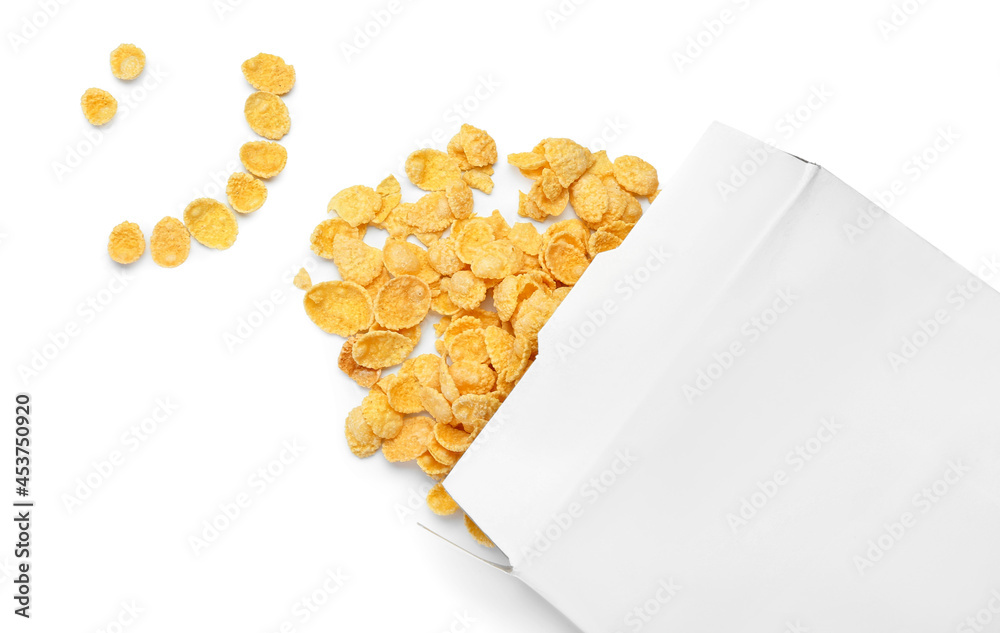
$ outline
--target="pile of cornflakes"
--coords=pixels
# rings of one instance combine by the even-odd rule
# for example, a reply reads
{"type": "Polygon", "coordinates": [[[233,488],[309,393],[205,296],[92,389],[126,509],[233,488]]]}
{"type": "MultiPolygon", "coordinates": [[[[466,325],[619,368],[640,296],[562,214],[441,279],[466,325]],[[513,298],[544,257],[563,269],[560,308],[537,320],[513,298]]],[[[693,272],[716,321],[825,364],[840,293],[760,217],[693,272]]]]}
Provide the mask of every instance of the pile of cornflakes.
{"type": "MultiPolygon", "coordinates": [[[[150,249],[153,261],[161,267],[172,268],[180,265],[188,258],[191,237],[208,248],[224,250],[233,245],[238,235],[237,213],[245,215],[260,209],[267,199],[267,187],[263,181],[275,177],[284,169],[287,159],[286,148],[277,142],[290,130],[290,116],[281,96],[289,92],[295,83],[295,69],[279,56],[261,53],[242,64],[242,71],[249,84],[257,90],[245,101],[244,116],[249,126],[257,135],[270,140],[246,142],[239,150],[239,158],[247,172],[234,172],[227,181],[226,197],[228,204],[211,198],[200,198],[193,201],[184,209],[183,220],[167,216],[155,225],[150,240],[150,249]]],[[[129,264],[139,260],[145,249],[145,239],[139,226],[131,222],[123,222],[113,229],[109,239],[108,250],[112,259],[121,264],[129,264]]],[[[145,62],[145,54],[132,44],[124,44],[111,53],[112,74],[121,79],[132,80],[140,74],[145,62]]],[[[82,104],[86,116],[91,123],[98,125],[105,123],[113,117],[117,102],[105,91],[93,88],[85,93],[82,104]]]]}
{"type": "MultiPolygon", "coordinates": [[[[496,142],[484,131],[466,123],[448,144],[446,152],[424,148],[409,155],[404,168],[411,183],[428,192],[414,202],[403,202],[399,182],[391,175],[373,188],[356,184],[334,195],[327,208],[332,217],[318,224],[311,237],[311,249],[319,256],[333,261],[342,279],[313,284],[304,269],[293,282],[305,292],[304,305],[308,317],[325,332],[346,338],[339,356],[339,369],[369,392],[347,416],[345,433],[350,450],[361,459],[380,451],[389,462],[413,462],[438,482],[450,472],[530,366],[536,354],[539,331],[596,256],[621,244],[643,213],[638,196],[653,200],[658,192],[657,172],[649,163],[630,155],[611,161],[603,150],[595,153],[568,139],[548,138],[528,152],[510,154],[507,161],[534,182],[527,193],[521,193],[517,214],[538,222],[558,217],[571,205],[577,217],[554,222],[540,233],[534,221],[508,224],[496,209],[488,217],[474,214],[472,188],[491,193],[497,153],[496,142]],[[431,313],[440,317],[434,326],[436,353],[411,356],[421,338],[421,324],[431,313]],[[389,232],[382,250],[363,242],[369,225],[389,232]]],[[[430,490],[426,503],[438,515],[452,515],[460,509],[439,482],[430,490]]],[[[491,547],[492,543],[466,514],[465,525],[477,541],[491,547]]]]}

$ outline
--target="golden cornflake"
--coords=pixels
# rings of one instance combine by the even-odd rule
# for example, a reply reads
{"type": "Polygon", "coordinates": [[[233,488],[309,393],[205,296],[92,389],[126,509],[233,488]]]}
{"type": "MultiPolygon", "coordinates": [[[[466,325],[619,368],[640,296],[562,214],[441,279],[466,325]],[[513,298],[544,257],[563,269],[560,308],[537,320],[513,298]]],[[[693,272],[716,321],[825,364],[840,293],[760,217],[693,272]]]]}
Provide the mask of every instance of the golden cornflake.
{"type": "Polygon", "coordinates": [[[326,259],[334,259],[334,242],[336,237],[341,234],[358,239],[363,239],[366,232],[366,225],[354,227],[347,223],[343,218],[336,217],[325,220],[316,226],[310,238],[310,247],[315,254],[326,259]]]}
{"type": "Polygon", "coordinates": [[[497,159],[497,149],[494,139],[485,131],[468,124],[462,124],[459,134],[461,147],[468,162],[474,167],[483,167],[494,164],[497,159]]]}
{"type": "Polygon", "coordinates": [[[492,192],[494,185],[491,175],[481,169],[473,168],[473,169],[462,172],[461,176],[463,181],[470,187],[482,191],[488,195],[492,192]]]}
{"type": "Polygon", "coordinates": [[[372,431],[371,427],[365,419],[362,405],[351,410],[345,422],[345,433],[350,449],[355,456],[363,458],[373,455],[381,447],[382,439],[372,431]]]}
{"type": "Polygon", "coordinates": [[[383,249],[383,257],[386,269],[394,276],[407,275],[417,276],[429,285],[440,279],[440,274],[430,266],[427,250],[418,245],[404,239],[390,238],[385,241],[383,249]]]}
{"type": "Polygon", "coordinates": [[[556,200],[562,195],[565,188],[559,181],[554,171],[549,168],[544,168],[538,182],[539,187],[544,197],[550,200],[556,200]]]}
{"type": "Polygon", "coordinates": [[[342,233],[335,236],[333,242],[333,260],[344,280],[365,286],[377,279],[383,269],[383,256],[380,249],[367,245],[361,239],[342,233]]]}
{"type": "Polygon", "coordinates": [[[428,452],[434,459],[440,463],[450,467],[455,465],[460,458],[462,454],[450,451],[442,446],[432,437],[429,441],[427,447],[428,452]]]}
{"type": "Polygon", "coordinates": [[[517,222],[511,228],[508,237],[524,254],[536,256],[538,255],[541,242],[541,237],[534,224],[523,222],[517,222]]]}
{"type": "Polygon", "coordinates": [[[491,326],[484,329],[484,341],[487,351],[489,360],[498,375],[498,379],[508,380],[509,372],[514,361],[513,352],[515,337],[500,327],[491,326]]]}
{"type": "Polygon", "coordinates": [[[145,250],[145,238],[138,224],[125,221],[114,227],[110,235],[108,245],[108,252],[112,260],[120,264],[130,264],[139,259],[145,250]]]}
{"type": "Polygon", "coordinates": [[[290,118],[287,108],[281,98],[268,92],[259,91],[250,95],[245,102],[244,113],[248,124],[255,133],[265,138],[273,140],[279,140],[290,131],[290,118]]]}
{"type": "Polygon", "coordinates": [[[305,268],[300,268],[300,269],[293,279],[293,285],[300,290],[308,290],[312,285],[311,276],[305,268]]]}
{"type": "Polygon", "coordinates": [[[588,244],[587,252],[592,259],[598,254],[606,251],[615,249],[622,244],[623,240],[614,234],[603,229],[600,229],[591,234],[588,244]]]}
{"type": "Polygon", "coordinates": [[[453,413],[455,421],[461,424],[466,432],[472,433],[474,429],[479,428],[482,421],[491,419],[500,406],[500,400],[491,394],[484,395],[468,394],[459,397],[453,404],[453,413]]]}
{"type": "Polygon", "coordinates": [[[647,162],[637,157],[627,155],[618,157],[614,162],[614,176],[619,185],[627,191],[639,196],[650,196],[656,193],[659,186],[657,172],[655,168],[647,162]]]}
{"type": "Polygon", "coordinates": [[[418,150],[410,154],[405,163],[405,172],[412,183],[422,189],[429,191],[443,191],[451,181],[461,177],[461,170],[458,161],[453,157],[444,152],[428,148],[418,150]]]}
{"type": "Polygon", "coordinates": [[[609,201],[607,190],[600,178],[592,174],[585,174],[570,186],[570,203],[579,218],[589,224],[599,223],[608,209],[609,201]]]}
{"type": "Polygon", "coordinates": [[[437,515],[444,516],[453,514],[460,508],[457,504],[440,483],[431,488],[427,496],[427,503],[430,509],[437,515]]]}
{"type": "MultiPolygon", "coordinates": [[[[449,365],[442,360],[440,366],[439,378],[441,391],[442,395],[450,402],[454,402],[461,394],[459,391],[454,379],[451,375],[449,365]]],[[[443,344],[442,340],[438,342],[443,344]]]]}
{"type": "Polygon", "coordinates": [[[441,283],[442,290],[446,292],[453,303],[463,309],[473,309],[479,306],[486,297],[486,286],[482,279],[478,278],[471,271],[463,270],[456,273],[451,277],[443,279],[441,283]]]}
{"type": "Polygon", "coordinates": [[[199,242],[207,247],[222,250],[228,249],[236,240],[238,233],[238,228],[235,214],[222,203],[210,198],[200,198],[191,202],[186,208],[183,215],[184,223],[191,235],[199,242]]]}
{"type": "Polygon", "coordinates": [[[144,68],[146,58],[144,52],[138,47],[132,44],[122,44],[111,52],[110,58],[110,62],[112,73],[116,78],[123,80],[132,80],[139,76],[144,68]]]}
{"type": "Polygon", "coordinates": [[[346,340],[343,345],[338,360],[338,368],[340,369],[360,386],[370,389],[377,383],[381,376],[381,370],[363,367],[356,362],[353,357],[353,347],[355,339],[352,337],[346,340]]]}
{"type": "Polygon", "coordinates": [[[427,284],[418,277],[410,275],[401,275],[388,282],[379,292],[374,301],[375,318],[379,324],[391,330],[400,330],[418,325],[426,316],[431,306],[431,293],[427,284]]]}
{"type": "Polygon", "coordinates": [[[436,271],[444,276],[450,276],[465,268],[466,264],[459,259],[455,251],[455,240],[450,237],[439,240],[428,247],[427,253],[429,265],[436,271]]]}
{"type": "Polygon", "coordinates": [[[386,220],[390,212],[398,206],[401,200],[401,188],[395,176],[390,175],[378,184],[375,190],[378,195],[382,198],[381,206],[375,217],[374,222],[380,224],[386,220]]]}
{"type": "Polygon", "coordinates": [[[389,378],[393,378],[384,388],[391,407],[398,412],[406,414],[417,413],[424,410],[421,400],[420,393],[422,387],[416,377],[411,374],[405,374],[402,370],[397,374],[389,378]]]}
{"type": "Polygon", "coordinates": [[[521,170],[534,171],[539,171],[543,168],[548,166],[544,155],[533,152],[524,152],[520,153],[512,153],[507,156],[508,163],[516,167],[521,170]]]}
{"type": "MultiPolygon", "coordinates": [[[[439,462],[429,451],[416,459],[418,465],[424,473],[436,480],[441,479],[451,472],[452,466],[447,465],[439,462]]],[[[434,441],[432,437],[430,441],[434,441]]]]}
{"type": "Polygon", "coordinates": [[[471,269],[473,274],[482,279],[502,279],[519,271],[522,263],[522,252],[509,239],[498,239],[483,246],[476,258],[472,263],[471,269]]]}
{"type": "MultiPolygon", "coordinates": [[[[369,328],[375,320],[371,297],[363,287],[355,283],[344,281],[326,281],[314,285],[306,293],[304,299],[305,310],[310,319],[325,332],[347,337],[369,328]]],[[[380,368],[360,363],[374,369],[380,368]]]]}
{"type": "Polygon", "coordinates": [[[551,138],[543,141],[542,146],[544,150],[544,155],[548,165],[558,178],[559,183],[566,189],[581,176],[590,166],[593,159],[589,150],[571,140],[563,138],[551,138]]]}
{"type": "Polygon", "coordinates": [[[342,190],[332,197],[328,204],[327,211],[336,213],[353,227],[372,222],[381,207],[382,199],[372,188],[362,185],[355,185],[342,190]]]}
{"type": "Polygon", "coordinates": [[[450,316],[455,314],[462,309],[454,303],[446,292],[442,292],[432,298],[431,306],[431,310],[440,315],[445,316],[450,316]]]}
{"type": "Polygon", "coordinates": [[[361,405],[363,417],[370,427],[374,434],[383,439],[390,439],[399,434],[403,426],[403,415],[393,410],[389,405],[387,397],[378,387],[373,387],[363,400],[361,405]]]}
{"type": "Polygon", "coordinates": [[[473,168],[473,165],[469,162],[461,143],[461,133],[456,133],[449,141],[446,148],[447,153],[455,159],[459,163],[459,168],[463,171],[473,168]]]}
{"type": "Polygon", "coordinates": [[[466,514],[464,519],[467,530],[470,534],[479,544],[489,548],[495,547],[495,545],[469,516],[466,514]]]}
{"type": "Polygon", "coordinates": [[[442,393],[431,387],[425,386],[420,388],[419,395],[423,410],[427,411],[437,422],[450,423],[453,417],[451,405],[442,393]]]}
{"type": "Polygon", "coordinates": [[[433,354],[422,354],[406,362],[409,363],[409,370],[417,378],[421,385],[430,387],[436,389],[439,387],[439,380],[438,373],[440,358],[433,354]]]}
{"type": "Polygon", "coordinates": [[[542,181],[540,180],[535,182],[527,194],[532,203],[544,214],[542,218],[549,216],[558,216],[564,211],[569,201],[569,189],[562,189],[557,197],[551,198],[546,196],[542,188],[542,181]]]}
{"type": "Polygon", "coordinates": [[[437,443],[447,450],[458,453],[464,453],[469,447],[474,439],[472,435],[461,428],[446,424],[436,422],[433,426],[433,436],[437,443]]]}
{"type": "Polygon", "coordinates": [[[241,69],[246,79],[255,89],[277,95],[283,95],[291,90],[295,81],[295,71],[293,66],[286,64],[282,58],[271,54],[261,53],[243,62],[241,69]]]}
{"type": "Polygon", "coordinates": [[[161,267],[170,268],[181,265],[187,259],[190,249],[190,232],[179,219],[171,217],[164,217],[155,225],[150,238],[150,250],[153,261],[161,267]]]}
{"type": "Polygon", "coordinates": [[[466,264],[472,264],[481,252],[484,246],[495,239],[492,226],[486,219],[477,217],[469,220],[463,225],[456,238],[454,249],[457,258],[466,264]]]}
{"type": "Polygon", "coordinates": [[[493,389],[496,379],[496,373],[485,364],[468,361],[457,361],[450,365],[449,372],[460,395],[469,394],[487,394],[493,389]]]}
{"type": "Polygon", "coordinates": [[[458,219],[465,219],[472,216],[474,203],[472,191],[468,184],[463,180],[454,180],[446,186],[445,193],[453,218],[458,219]]]}
{"type": "Polygon", "coordinates": [[[461,361],[468,361],[478,363],[485,363],[489,361],[489,357],[484,336],[484,330],[481,328],[474,329],[462,332],[453,338],[448,346],[448,354],[451,359],[456,362],[461,361]]]}
{"type": "Polygon", "coordinates": [[[356,362],[362,366],[374,369],[382,369],[400,364],[413,351],[415,344],[410,338],[401,333],[387,330],[375,330],[359,336],[354,343],[353,356],[356,362]]]}
{"type": "Polygon", "coordinates": [[[394,462],[403,462],[417,459],[426,452],[428,443],[433,434],[434,423],[430,418],[419,416],[405,419],[401,429],[392,439],[388,439],[382,442],[382,452],[387,461],[394,462]]]}
{"type": "Polygon", "coordinates": [[[284,169],[287,159],[287,151],[285,147],[277,143],[269,141],[250,141],[241,146],[239,153],[241,162],[248,172],[259,178],[268,179],[277,175],[284,169]]]}
{"type": "Polygon", "coordinates": [[[493,288],[493,299],[494,305],[500,317],[504,321],[509,321],[515,312],[519,298],[519,282],[517,276],[510,276],[503,279],[498,285],[493,288]]]}
{"type": "Polygon", "coordinates": [[[541,210],[529,196],[523,192],[519,192],[518,215],[538,221],[544,221],[549,215],[541,210]]]}
{"type": "Polygon", "coordinates": [[[424,233],[443,231],[450,226],[455,218],[445,192],[435,191],[422,196],[417,202],[408,209],[406,220],[408,224],[414,228],[415,232],[424,233]]]}
{"type": "Polygon", "coordinates": [[[106,124],[113,118],[117,111],[117,100],[108,92],[98,88],[88,88],[81,98],[81,108],[87,120],[93,125],[98,126],[106,124]]]}
{"type": "Polygon", "coordinates": [[[261,207],[267,199],[267,189],[263,182],[246,173],[236,172],[231,175],[227,183],[226,194],[231,207],[236,211],[244,214],[253,212],[261,207]]]}
{"type": "Polygon", "coordinates": [[[593,162],[586,173],[593,175],[603,180],[614,175],[613,165],[607,155],[606,150],[602,150],[593,154],[593,162]]]}

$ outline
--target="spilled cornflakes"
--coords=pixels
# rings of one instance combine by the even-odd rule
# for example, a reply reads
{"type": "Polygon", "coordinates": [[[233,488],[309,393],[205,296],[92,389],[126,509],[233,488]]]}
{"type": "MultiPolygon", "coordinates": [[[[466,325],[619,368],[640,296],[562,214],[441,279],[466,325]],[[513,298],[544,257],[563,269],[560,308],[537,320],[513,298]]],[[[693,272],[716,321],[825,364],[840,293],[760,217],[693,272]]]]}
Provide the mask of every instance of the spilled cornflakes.
{"type": "MultiPolygon", "coordinates": [[[[644,211],[637,197],[655,198],[659,185],[655,168],[637,157],[624,156],[612,162],[603,151],[595,153],[567,138],[546,138],[530,151],[508,154],[508,162],[532,183],[519,197],[516,213],[533,221],[510,224],[498,210],[476,216],[474,189],[490,194],[498,155],[495,140],[483,130],[465,123],[443,151],[429,148],[414,151],[405,162],[405,177],[424,193],[414,201],[403,201],[399,182],[390,175],[373,187],[363,184],[348,186],[332,197],[327,210],[334,216],[317,224],[309,243],[316,255],[333,261],[343,281],[307,282],[306,313],[322,330],[343,336],[338,367],[367,392],[361,404],[348,414],[345,431],[350,450],[360,458],[380,452],[388,462],[414,462],[437,483],[444,479],[486,426],[534,360],[538,349],[538,333],[597,255],[620,246],[644,211]],[[412,355],[419,342],[422,324],[433,313],[436,353],[412,355]],[[380,249],[363,242],[369,227],[381,228],[389,234],[380,249]],[[565,218],[565,209],[572,208],[576,218],[565,218]]],[[[430,510],[445,517],[461,510],[439,482],[426,497],[430,510]]],[[[492,543],[467,515],[466,526],[477,542],[490,547],[492,543]]]]}

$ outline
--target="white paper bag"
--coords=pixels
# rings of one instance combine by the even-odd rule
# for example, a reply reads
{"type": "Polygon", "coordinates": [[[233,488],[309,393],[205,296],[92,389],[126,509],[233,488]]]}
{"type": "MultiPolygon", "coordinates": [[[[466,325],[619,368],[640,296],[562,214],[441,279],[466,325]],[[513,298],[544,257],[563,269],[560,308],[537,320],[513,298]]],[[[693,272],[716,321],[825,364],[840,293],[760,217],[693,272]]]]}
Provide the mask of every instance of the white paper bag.
{"type": "Polygon", "coordinates": [[[1000,296],[981,281],[826,171],[717,124],[709,131],[620,248],[599,256],[541,332],[539,357],[444,485],[511,561],[511,574],[528,584],[585,631],[926,632],[1000,630],[1000,296]]]}

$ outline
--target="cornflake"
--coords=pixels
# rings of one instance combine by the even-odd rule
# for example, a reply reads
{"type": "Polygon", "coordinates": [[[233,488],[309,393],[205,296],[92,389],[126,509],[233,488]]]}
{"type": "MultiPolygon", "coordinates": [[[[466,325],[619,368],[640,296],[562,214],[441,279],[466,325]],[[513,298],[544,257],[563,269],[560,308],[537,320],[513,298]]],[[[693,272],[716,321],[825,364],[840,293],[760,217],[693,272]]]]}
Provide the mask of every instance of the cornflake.
{"type": "Polygon", "coordinates": [[[383,439],[391,439],[399,434],[403,426],[403,416],[390,408],[387,396],[377,387],[373,387],[363,401],[361,406],[363,418],[374,434],[383,439]]]}
{"type": "Polygon", "coordinates": [[[250,175],[242,172],[236,172],[231,175],[227,183],[226,194],[230,205],[235,211],[245,214],[255,211],[263,205],[267,197],[267,189],[264,183],[250,175]]]}
{"type": "Polygon", "coordinates": [[[354,343],[353,358],[360,365],[374,369],[380,369],[398,365],[411,353],[415,346],[413,340],[401,333],[387,330],[373,330],[358,337],[354,343]]]}
{"type": "Polygon", "coordinates": [[[365,225],[354,227],[341,218],[337,217],[326,220],[316,226],[310,238],[310,247],[315,254],[325,259],[334,259],[334,241],[339,234],[360,239],[364,238],[366,231],[365,225]]]}
{"type": "Polygon", "coordinates": [[[116,78],[123,80],[132,80],[139,76],[144,68],[146,58],[144,52],[138,47],[132,44],[122,44],[111,52],[110,58],[110,62],[112,73],[116,78]]]}
{"type": "Polygon", "coordinates": [[[326,281],[312,286],[306,293],[304,299],[305,310],[310,319],[319,327],[326,332],[346,337],[350,336],[370,327],[374,320],[374,315],[371,298],[363,287],[355,283],[343,281],[326,281]]]}
{"type": "Polygon", "coordinates": [[[651,196],[656,193],[658,186],[658,178],[656,169],[646,161],[634,156],[620,156],[614,162],[614,173],[615,179],[622,188],[636,195],[651,196]]]}
{"type": "Polygon", "coordinates": [[[157,265],[167,268],[177,267],[186,261],[190,250],[190,232],[179,219],[171,217],[165,217],[155,225],[150,239],[150,248],[152,259],[157,265]]]}
{"type": "Polygon", "coordinates": [[[244,112],[246,120],[253,131],[260,136],[273,140],[279,140],[290,131],[290,118],[287,108],[281,98],[274,94],[259,91],[250,95],[245,102],[244,112]]]}
{"type": "Polygon", "coordinates": [[[430,308],[431,302],[431,291],[427,284],[418,277],[410,275],[402,275],[391,280],[381,288],[374,302],[375,318],[380,325],[391,330],[401,330],[415,326],[422,322],[430,308]]]}
{"type": "Polygon", "coordinates": [[[293,66],[285,63],[281,57],[264,53],[259,54],[243,62],[241,69],[246,79],[255,89],[277,95],[283,95],[291,90],[295,81],[295,71],[293,66]]]}
{"type": "Polygon", "coordinates": [[[293,286],[302,290],[308,290],[312,285],[311,277],[305,268],[300,268],[300,269],[293,279],[293,286]]]}
{"type": "Polygon", "coordinates": [[[355,185],[339,192],[331,198],[327,208],[327,212],[335,212],[349,224],[354,227],[372,222],[382,205],[382,199],[372,188],[362,185],[355,185]]]}
{"type": "Polygon", "coordinates": [[[108,252],[112,260],[120,264],[130,264],[138,260],[145,250],[145,238],[138,224],[125,221],[114,227],[109,237],[108,252]]]}
{"type": "Polygon", "coordinates": [[[211,198],[200,198],[191,202],[186,208],[183,215],[184,223],[191,235],[199,242],[205,246],[220,250],[228,249],[235,242],[238,232],[238,227],[234,213],[223,204],[211,198]]]}
{"type": "Polygon", "coordinates": [[[383,269],[383,256],[380,250],[366,244],[360,239],[346,233],[336,234],[333,241],[332,258],[343,280],[353,282],[362,286],[366,286],[378,278],[383,269]]]}
{"type": "Polygon", "coordinates": [[[111,94],[104,90],[97,88],[88,88],[81,98],[81,108],[86,118],[92,125],[99,126],[106,124],[113,118],[117,111],[117,101],[111,94]]]}
{"type": "Polygon", "coordinates": [[[414,460],[424,454],[429,440],[433,435],[433,421],[423,416],[405,419],[399,432],[392,438],[382,442],[382,452],[387,461],[394,462],[402,462],[414,460]]]}
{"type": "Polygon", "coordinates": [[[269,141],[250,141],[241,146],[239,153],[241,162],[248,172],[259,178],[266,179],[273,178],[283,170],[287,161],[287,149],[278,143],[269,141]]]}
{"type": "Polygon", "coordinates": [[[458,161],[447,153],[432,149],[421,149],[410,154],[405,163],[405,172],[412,183],[422,189],[429,191],[439,191],[445,189],[449,183],[461,176],[461,169],[458,161]]]}
{"type": "Polygon", "coordinates": [[[362,405],[351,410],[345,422],[345,433],[350,450],[359,458],[369,457],[377,452],[382,444],[382,438],[375,434],[364,416],[362,405]]]}
{"type": "Polygon", "coordinates": [[[434,513],[443,516],[454,514],[460,508],[441,484],[435,484],[428,493],[427,498],[428,505],[434,513]]]}
{"type": "Polygon", "coordinates": [[[464,519],[467,530],[470,534],[479,544],[489,548],[495,547],[495,545],[469,516],[466,514],[464,519]]]}

